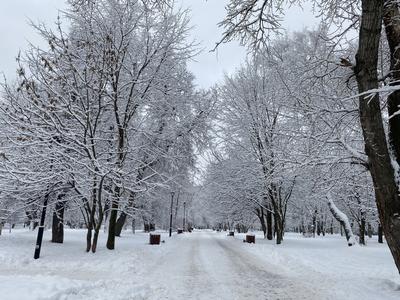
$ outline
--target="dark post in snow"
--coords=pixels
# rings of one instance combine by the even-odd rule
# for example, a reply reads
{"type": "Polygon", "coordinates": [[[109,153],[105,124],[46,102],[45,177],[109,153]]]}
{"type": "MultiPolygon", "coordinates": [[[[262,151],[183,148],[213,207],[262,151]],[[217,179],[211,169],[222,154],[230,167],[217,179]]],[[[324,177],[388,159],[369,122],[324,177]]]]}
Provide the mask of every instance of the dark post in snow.
{"type": "Polygon", "coordinates": [[[36,243],[34,255],[34,259],[38,259],[40,256],[41,246],[43,237],[44,229],[45,218],[48,201],[49,194],[47,193],[45,196],[43,205],[40,223],[38,230],[37,240],[36,243]]]}
{"type": "Polygon", "coordinates": [[[171,200],[170,215],[169,233],[169,237],[173,236],[172,235],[172,215],[173,205],[174,193],[172,190],[171,195],[171,200]]]}
{"type": "Polygon", "coordinates": [[[186,219],[186,201],[184,201],[183,206],[184,206],[183,221],[183,231],[185,231],[186,219]]]}

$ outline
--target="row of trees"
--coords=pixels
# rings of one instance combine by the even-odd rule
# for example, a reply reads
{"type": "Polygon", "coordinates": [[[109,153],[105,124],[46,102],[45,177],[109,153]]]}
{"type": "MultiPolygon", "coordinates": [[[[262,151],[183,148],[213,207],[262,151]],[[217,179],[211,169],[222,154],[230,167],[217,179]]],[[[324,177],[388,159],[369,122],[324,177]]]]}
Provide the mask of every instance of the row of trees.
{"type": "Polygon", "coordinates": [[[282,36],[280,22],[288,5],[302,2],[265,0],[247,1],[230,0],[225,18],[220,24],[225,30],[219,44],[237,38],[249,46],[249,58],[238,71],[208,93],[196,91],[185,63],[194,55],[194,47],[188,40],[188,21],[185,13],[174,10],[172,1],[117,0],[71,1],[71,9],[64,15],[71,27],[64,31],[59,20],[55,32],[40,25],[36,28],[49,45],[48,49],[33,48],[19,57],[18,81],[5,86],[4,100],[1,104],[1,213],[8,219],[10,212],[24,210],[28,220],[38,220],[37,207],[50,202],[54,210],[54,235],[57,236],[57,226],[63,223],[64,210],[80,212],[87,228],[87,251],[95,251],[101,226],[107,224],[108,235],[107,248],[114,249],[115,241],[127,219],[140,212],[146,228],[152,228],[155,219],[165,223],[170,198],[181,193],[188,199],[197,199],[193,207],[204,212],[197,219],[204,223],[215,222],[245,228],[257,218],[267,238],[282,242],[285,228],[316,232],[334,231],[334,218],[344,227],[348,240],[352,244],[351,224],[346,215],[358,225],[361,244],[365,242],[364,235],[382,228],[396,264],[400,270],[400,203],[399,196],[400,130],[398,74],[399,70],[400,13],[398,0],[380,0],[312,1],[323,22],[317,30],[282,36]],[[196,163],[195,152],[204,146],[200,141],[208,141],[211,160],[201,187],[193,187],[193,171],[196,163]]]}
{"type": "Polygon", "coordinates": [[[169,7],[155,5],[150,1],[70,1],[70,10],[62,16],[70,29],[63,29],[60,18],[55,31],[38,24],[35,28],[48,43],[48,49],[32,48],[18,58],[18,78],[16,83],[5,85],[4,100],[1,105],[1,189],[2,217],[7,219],[7,212],[24,209],[29,219],[37,221],[39,214],[37,209],[48,204],[53,208],[53,242],[63,242],[64,210],[68,210],[80,215],[87,229],[87,251],[95,252],[101,227],[105,223],[108,229],[107,249],[114,249],[116,236],[120,235],[127,218],[139,213],[148,228],[170,203],[170,190],[182,190],[182,195],[188,194],[192,185],[189,179],[195,163],[194,151],[205,132],[207,116],[211,106],[210,99],[205,92],[195,91],[192,76],[185,66],[196,50],[188,40],[188,20],[185,12],[175,12],[169,7]]]}
{"type": "MultiPolygon", "coordinates": [[[[378,217],[397,267],[400,271],[400,211],[399,184],[400,140],[399,136],[400,118],[398,112],[400,101],[398,87],[400,29],[399,22],[400,11],[398,0],[384,0],[312,1],[322,20],[322,26],[318,32],[298,34],[292,38],[275,38],[281,30],[280,23],[288,4],[301,4],[301,1],[240,1],[232,0],[227,8],[227,16],[220,24],[225,30],[220,44],[237,38],[249,46],[253,53],[257,53],[235,76],[226,79],[225,84],[217,89],[218,98],[228,109],[229,121],[225,113],[221,114],[222,133],[215,138],[222,154],[217,154],[217,162],[235,176],[253,177],[259,180],[258,195],[250,194],[240,185],[235,185],[246,199],[255,205],[255,211],[263,208],[267,211],[272,210],[276,222],[277,242],[281,241],[280,231],[287,211],[287,200],[298,194],[293,206],[298,212],[306,210],[310,203],[327,202],[326,198],[330,198],[331,208],[337,208],[333,201],[340,199],[341,205],[360,222],[360,233],[365,232],[366,218],[378,217]],[[237,161],[246,163],[239,174],[237,161]],[[372,203],[372,198],[376,200],[377,214],[372,203]]],[[[333,209],[334,214],[342,224],[346,224],[338,210],[333,209]]],[[[216,193],[222,197],[229,197],[225,188],[216,193]]],[[[231,194],[233,180],[227,182],[231,194]]],[[[318,211],[317,205],[313,204],[311,211],[318,211]]],[[[211,166],[210,179],[215,174],[211,166]]]]}

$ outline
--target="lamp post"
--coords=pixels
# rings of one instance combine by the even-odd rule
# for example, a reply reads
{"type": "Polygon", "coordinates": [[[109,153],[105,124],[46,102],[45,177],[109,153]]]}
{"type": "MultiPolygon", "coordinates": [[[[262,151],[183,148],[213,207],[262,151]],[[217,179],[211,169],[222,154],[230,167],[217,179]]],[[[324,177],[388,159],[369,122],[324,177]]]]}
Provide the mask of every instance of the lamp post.
{"type": "Polygon", "coordinates": [[[49,191],[45,196],[43,205],[40,223],[39,225],[37,238],[34,255],[34,259],[38,259],[40,256],[41,247],[42,243],[43,235],[44,231],[46,211],[48,202],[49,195],[49,191]]]}
{"type": "Polygon", "coordinates": [[[185,231],[186,219],[186,202],[185,200],[183,204],[184,208],[183,221],[183,231],[185,231]]]}
{"type": "Polygon", "coordinates": [[[173,205],[174,193],[175,192],[171,191],[171,201],[170,214],[170,218],[169,233],[169,237],[173,236],[172,235],[172,215],[173,205]]]}

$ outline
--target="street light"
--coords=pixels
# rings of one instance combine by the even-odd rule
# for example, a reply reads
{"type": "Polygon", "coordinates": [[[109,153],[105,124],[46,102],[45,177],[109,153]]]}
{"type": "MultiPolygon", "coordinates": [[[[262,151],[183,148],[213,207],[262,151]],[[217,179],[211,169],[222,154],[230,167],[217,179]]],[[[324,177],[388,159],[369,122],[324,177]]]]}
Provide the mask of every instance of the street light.
{"type": "Polygon", "coordinates": [[[184,201],[183,206],[184,204],[184,208],[183,221],[183,231],[187,231],[185,230],[186,220],[186,201],[184,201]]]}
{"type": "Polygon", "coordinates": [[[169,233],[169,237],[173,236],[172,235],[172,217],[173,203],[174,195],[174,191],[171,191],[171,200],[170,215],[170,220],[169,233]]]}

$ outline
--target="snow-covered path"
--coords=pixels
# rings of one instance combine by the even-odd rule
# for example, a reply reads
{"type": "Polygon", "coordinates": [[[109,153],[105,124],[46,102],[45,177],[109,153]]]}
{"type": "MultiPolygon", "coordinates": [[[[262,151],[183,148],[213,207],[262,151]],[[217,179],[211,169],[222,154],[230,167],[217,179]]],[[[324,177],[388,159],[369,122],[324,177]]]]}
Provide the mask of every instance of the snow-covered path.
{"type": "Polygon", "coordinates": [[[37,260],[32,259],[36,233],[23,229],[17,229],[11,234],[4,232],[0,239],[0,300],[99,300],[103,299],[122,300],[194,299],[281,300],[298,299],[347,300],[395,300],[400,299],[400,280],[387,246],[376,242],[376,237],[371,239],[366,247],[354,246],[349,248],[341,236],[330,236],[308,239],[293,233],[286,234],[284,245],[275,245],[273,241],[264,240],[261,235],[257,235],[256,244],[248,244],[241,241],[243,235],[239,234],[233,238],[222,232],[201,231],[168,237],[166,231],[160,231],[164,244],[153,246],[148,244],[148,233],[139,232],[134,235],[127,230],[117,241],[117,248],[112,251],[105,249],[106,234],[101,234],[97,254],[85,253],[85,230],[66,229],[64,245],[50,243],[51,231],[45,232],[41,258],[37,260]]]}
{"type": "Polygon", "coordinates": [[[245,250],[254,245],[244,244],[235,239],[209,232],[196,232],[187,235],[176,241],[179,245],[176,253],[166,253],[164,257],[156,262],[154,271],[149,274],[157,284],[152,289],[156,295],[164,295],[166,299],[321,299],[321,295],[316,294],[315,290],[307,286],[297,278],[289,278],[275,265],[262,263],[245,250]]]}

